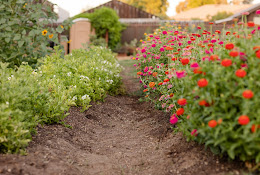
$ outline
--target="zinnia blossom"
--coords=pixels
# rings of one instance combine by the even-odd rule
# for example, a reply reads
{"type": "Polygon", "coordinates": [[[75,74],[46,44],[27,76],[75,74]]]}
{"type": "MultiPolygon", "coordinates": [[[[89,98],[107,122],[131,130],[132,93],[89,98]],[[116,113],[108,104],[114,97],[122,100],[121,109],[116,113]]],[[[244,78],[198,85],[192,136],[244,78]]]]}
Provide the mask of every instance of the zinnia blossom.
{"type": "Polygon", "coordinates": [[[241,115],[238,119],[238,123],[241,125],[247,125],[250,121],[249,117],[246,115],[241,115]]]}
{"type": "Polygon", "coordinates": [[[186,72],[184,71],[176,71],[176,74],[177,78],[182,78],[186,76],[186,72]]]}
{"type": "Polygon", "coordinates": [[[178,122],[178,118],[177,118],[176,114],[173,114],[170,118],[170,123],[174,125],[175,124],[178,122]]]}

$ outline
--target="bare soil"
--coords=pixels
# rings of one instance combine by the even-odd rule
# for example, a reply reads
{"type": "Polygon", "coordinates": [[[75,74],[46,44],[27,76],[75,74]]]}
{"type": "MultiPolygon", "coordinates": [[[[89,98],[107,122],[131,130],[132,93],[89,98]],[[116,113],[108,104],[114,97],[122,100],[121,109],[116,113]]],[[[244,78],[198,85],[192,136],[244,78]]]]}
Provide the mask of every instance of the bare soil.
{"type": "Polygon", "coordinates": [[[242,162],[237,161],[231,162],[226,158],[221,158],[212,154],[209,150],[205,150],[204,146],[193,142],[187,142],[181,133],[173,134],[169,121],[169,114],[154,109],[152,105],[146,102],[139,102],[138,97],[134,95],[139,88],[138,82],[133,77],[129,76],[129,72],[132,71],[130,67],[126,67],[122,74],[124,84],[128,94],[119,96],[108,96],[104,103],[92,103],[93,107],[81,114],[80,108],[74,107],[70,108],[70,115],[65,119],[66,123],[72,126],[72,129],[59,125],[37,126],[38,134],[34,136],[27,149],[28,154],[26,156],[16,155],[0,155],[0,175],[8,175],[12,174],[19,175],[173,175],[177,174],[188,175],[218,175],[233,174],[237,175],[241,174],[245,169],[242,162]]]}

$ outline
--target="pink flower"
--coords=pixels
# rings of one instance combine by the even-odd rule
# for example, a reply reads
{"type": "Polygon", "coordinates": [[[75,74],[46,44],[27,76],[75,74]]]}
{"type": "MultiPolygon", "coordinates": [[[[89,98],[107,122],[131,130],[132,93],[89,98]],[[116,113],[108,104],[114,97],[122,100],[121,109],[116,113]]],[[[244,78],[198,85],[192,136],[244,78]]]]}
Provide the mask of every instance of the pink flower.
{"type": "Polygon", "coordinates": [[[147,88],[147,85],[144,85],[144,88],[147,88]]]}
{"type": "Polygon", "coordinates": [[[179,46],[183,45],[181,44],[183,43],[178,43],[179,46]]]}
{"type": "Polygon", "coordinates": [[[223,44],[225,43],[222,41],[221,40],[218,44],[222,45],[223,44]]]}
{"type": "Polygon", "coordinates": [[[169,107],[166,108],[166,112],[170,112],[171,108],[175,106],[172,104],[170,104],[169,107]]]}
{"type": "Polygon", "coordinates": [[[173,87],[170,83],[167,87],[169,89],[173,87]]]}
{"type": "Polygon", "coordinates": [[[144,49],[141,50],[142,54],[143,53],[147,51],[144,49]]]}
{"type": "Polygon", "coordinates": [[[156,44],[152,44],[152,47],[156,47],[156,44]]]}
{"type": "Polygon", "coordinates": [[[144,72],[147,72],[149,69],[147,66],[144,68],[144,72]]]}
{"type": "Polygon", "coordinates": [[[190,67],[192,68],[190,69],[194,69],[199,67],[199,64],[196,62],[192,63],[191,63],[190,67]]]}
{"type": "Polygon", "coordinates": [[[218,40],[214,39],[213,39],[212,38],[211,43],[214,43],[218,40]]]}
{"type": "Polygon", "coordinates": [[[184,71],[176,71],[176,74],[177,78],[182,78],[186,76],[186,72],[184,71]]]}
{"type": "Polygon", "coordinates": [[[162,108],[165,108],[166,104],[167,103],[163,103],[162,106],[162,108]]]}
{"type": "Polygon", "coordinates": [[[187,43],[190,44],[193,42],[189,40],[187,43]]]}
{"type": "Polygon", "coordinates": [[[164,50],[163,46],[161,49],[160,47],[160,51],[163,52],[164,50]]]}
{"type": "Polygon", "coordinates": [[[247,12],[243,12],[242,15],[249,15],[251,13],[247,12]]]}
{"type": "Polygon", "coordinates": [[[257,10],[256,13],[258,16],[260,14],[260,10],[257,10]]]}
{"type": "Polygon", "coordinates": [[[252,32],[251,30],[251,34],[255,34],[255,30],[256,32],[255,28],[252,32]]]}
{"type": "Polygon", "coordinates": [[[165,35],[167,34],[167,31],[165,31],[161,32],[165,35]]]}
{"type": "Polygon", "coordinates": [[[177,119],[176,114],[173,114],[170,118],[170,123],[174,125],[175,124],[178,122],[178,117],[177,119]]]}
{"type": "Polygon", "coordinates": [[[143,57],[146,58],[148,56],[145,54],[143,54],[143,57]]]}
{"type": "Polygon", "coordinates": [[[168,78],[170,79],[174,76],[172,74],[168,74],[168,78]]]}
{"type": "Polygon", "coordinates": [[[197,136],[198,135],[197,130],[198,129],[193,129],[191,133],[192,136],[197,136]]]}
{"type": "Polygon", "coordinates": [[[159,99],[159,101],[162,101],[164,97],[164,95],[162,95],[159,99]]]}

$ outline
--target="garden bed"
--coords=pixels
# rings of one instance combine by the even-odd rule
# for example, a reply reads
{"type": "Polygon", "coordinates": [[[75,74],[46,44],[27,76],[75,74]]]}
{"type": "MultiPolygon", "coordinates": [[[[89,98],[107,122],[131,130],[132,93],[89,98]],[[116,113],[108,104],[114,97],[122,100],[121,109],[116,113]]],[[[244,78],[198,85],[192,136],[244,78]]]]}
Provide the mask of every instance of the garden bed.
{"type": "Polygon", "coordinates": [[[37,130],[38,134],[34,136],[28,147],[28,155],[24,156],[18,155],[0,155],[0,175],[15,174],[78,174],[152,174],[156,175],[177,174],[183,174],[187,175],[192,174],[226,174],[230,173],[237,174],[242,174],[243,169],[243,163],[236,161],[230,162],[225,158],[221,158],[212,154],[209,150],[205,150],[203,146],[193,142],[187,142],[181,133],[173,134],[169,122],[169,114],[161,111],[155,110],[151,104],[147,102],[139,102],[137,94],[139,87],[138,81],[131,76],[132,69],[127,66],[133,61],[120,61],[125,68],[122,74],[123,79],[128,95],[121,95],[114,97],[108,96],[104,103],[91,103],[92,107],[81,114],[80,108],[74,107],[70,108],[70,115],[65,118],[66,123],[72,126],[72,129],[57,124],[53,125],[38,126],[37,130]]]}

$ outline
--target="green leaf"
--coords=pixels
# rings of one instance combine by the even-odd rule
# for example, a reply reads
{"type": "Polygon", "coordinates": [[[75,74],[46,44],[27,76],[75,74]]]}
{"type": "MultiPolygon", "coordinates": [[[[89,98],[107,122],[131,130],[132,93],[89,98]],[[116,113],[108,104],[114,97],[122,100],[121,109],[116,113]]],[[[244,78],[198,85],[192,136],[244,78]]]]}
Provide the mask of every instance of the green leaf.
{"type": "Polygon", "coordinates": [[[17,40],[15,41],[20,40],[21,36],[20,34],[16,34],[13,40],[17,40]]]}
{"type": "Polygon", "coordinates": [[[56,30],[58,33],[62,33],[63,30],[60,26],[56,28],[56,30]]]}
{"type": "Polygon", "coordinates": [[[24,41],[18,41],[18,46],[21,47],[24,43],[24,41]]]}
{"type": "Polygon", "coordinates": [[[5,38],[5,40],[8,44],[10,42],[10,38],[5,38]]]}
{"type": "Polygon", "coordinates": [[[10,28],[9,26],[4,29],[7,31],[12,31],[11,26],[10,28]]]}

